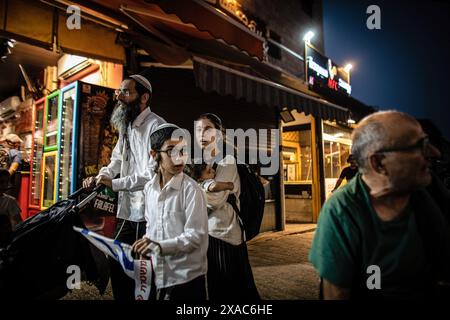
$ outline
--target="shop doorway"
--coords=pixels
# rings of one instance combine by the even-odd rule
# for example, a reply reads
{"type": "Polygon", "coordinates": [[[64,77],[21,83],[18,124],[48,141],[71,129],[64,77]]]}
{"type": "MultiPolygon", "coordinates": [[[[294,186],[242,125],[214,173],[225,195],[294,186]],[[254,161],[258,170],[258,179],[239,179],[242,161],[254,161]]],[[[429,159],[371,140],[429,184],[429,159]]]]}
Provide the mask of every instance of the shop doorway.
{"type": "Polygon", "coordinates": [[[315,194],[313,184],[315,180],[312,142],[311,117],[295,111],[291,111],[294,120],[287,123],[282,122],[282,163],[284,183],[285,216],[286,224],[301,224],[314,222],[313,213],[313,197],[320,196],[315,194]]]}

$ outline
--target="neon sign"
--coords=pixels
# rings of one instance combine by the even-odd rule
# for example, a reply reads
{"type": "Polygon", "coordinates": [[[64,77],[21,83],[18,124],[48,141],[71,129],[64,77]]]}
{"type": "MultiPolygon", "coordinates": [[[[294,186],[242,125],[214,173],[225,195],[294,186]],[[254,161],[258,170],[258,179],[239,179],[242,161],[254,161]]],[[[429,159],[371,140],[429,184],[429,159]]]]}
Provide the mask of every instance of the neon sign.
{"type": "Polygon", "coordinates": [[[306,45],[306,65],[308,77],[308,82],[312,87],[317,86],[326,87],[331,90],[343,92],[349,95],[351,94],[351,86],[349,82],[349,73],[342,68],[335,64],[334,64],[332,60],[322,55],[308,45],[306,45]]]}
{"type": "Polygon", "coordinates": [[[317,74],[323,76],[324,78],[328,78],[328,70],[322,67],[313,60],[313,57],[308,57],[308,62],[309,68],[316,72],[317,74]]]}
{"type": "Polygon", "coordinates": [[[350,84],[346,82],[341,79],[339,79],[338,85],[342,88],[346,90],[349,93],[347,94],[351,94],[351,88],[350,84]]]}

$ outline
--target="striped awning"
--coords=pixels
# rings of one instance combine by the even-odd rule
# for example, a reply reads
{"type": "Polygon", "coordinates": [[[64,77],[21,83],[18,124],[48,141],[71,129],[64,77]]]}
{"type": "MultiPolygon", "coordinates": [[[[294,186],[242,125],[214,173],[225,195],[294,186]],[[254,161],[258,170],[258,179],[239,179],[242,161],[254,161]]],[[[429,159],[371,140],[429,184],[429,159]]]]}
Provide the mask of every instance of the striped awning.
{"type": "Polygon", "coordinates": [[[339,106],[306,94],[279,84],[272,81],[257,77],[199,57],[194,57],[194,73],[196,86],[207,92],[215,92],[221,95],[230,95],[237,99],[243,99],[248,102],[263,106],[285,108],[292,110],[296,109],[299,113],[303,112],[307,115],[311,114],[313,116],[325,120],[347,122],[350,113],[348,109],[339,106]]]}

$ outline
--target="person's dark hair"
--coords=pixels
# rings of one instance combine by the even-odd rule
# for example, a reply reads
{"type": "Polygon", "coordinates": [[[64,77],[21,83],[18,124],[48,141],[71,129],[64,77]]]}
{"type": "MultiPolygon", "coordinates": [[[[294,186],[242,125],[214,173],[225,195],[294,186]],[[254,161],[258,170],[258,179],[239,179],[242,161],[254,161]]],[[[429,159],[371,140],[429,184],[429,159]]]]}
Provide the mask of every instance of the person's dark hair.
{"type": "Polygon", "coordinates": [[[213,123],[213,124],[215,128],[216,129],[220,131],[224,134],[224,128],[221,119],[216,115],[212,113],[204,113],[197,118],[197,121],[202,119],[206,119],[213,123]]]}
{"type": "Polygon", "coordinates": [[[179,128],[172,127],[168,127],[159,130],[151,134],[150,138],[151,142],[151,149],[155,151],[160,150],[164,143],[166,141],[170,139],[174,131],[178,129],[179,128]]]}
{"type": "Polygon", "coordinates": [[[190,164],[186,165],[184,172],[193,179],[197,181],[199,181],[202,175],[202,172],[206,169],[207,165],[206,163],[203,163],[199,164],[190,164]]]}
{"type": "Polygon", "coordinates": [[[181,128],[172,127],[168,127],[156,131],[156,132],[152,133],[150,137],[151,145],[151,149],[157,153],[155,160],[157,163],[157,167],[156,165],[155,172],[157,172],[158,171],[161,159],[160,151],[165,141],[171,139],[172,135],[175,131],[180,129],[181,128]]]}
{"type": "Polygon", "coordinates": [[[216,115],[212,113],[205,113],[200,115],[197,119],[197,121],[204,119],[206,119],[210,121],[214,126],[214,128],[222,133],[222,139],[217,141],[218,144],[223,142],[224,152],[228,151],[227,150],[226,145],[230,145],[232,148],[234,153],[238,152],[237,151],[236,147],[232,141],[228,141],[226,135],[226,129],[223,125],[221,119],[216,115]]]}

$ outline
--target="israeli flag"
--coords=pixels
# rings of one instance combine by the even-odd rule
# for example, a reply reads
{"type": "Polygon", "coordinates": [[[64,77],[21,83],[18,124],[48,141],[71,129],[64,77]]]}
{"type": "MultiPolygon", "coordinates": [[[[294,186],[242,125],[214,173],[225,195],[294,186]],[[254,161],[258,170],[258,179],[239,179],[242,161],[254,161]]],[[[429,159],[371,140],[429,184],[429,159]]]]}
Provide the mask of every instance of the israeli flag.
{"type": "Polygon", "coordinates": [[[153,271],[152,259],[148,260],[135,260],[132,256],[131,246],[120,241],[105,237],[89,230],[76,227],[73,227],[74,230],[80,233],[94,245],[108,256],[118,261],[127,275],[131,278],[135,280],[135,300],[148,300],[151,288],[151,282],[153,271]]]}

